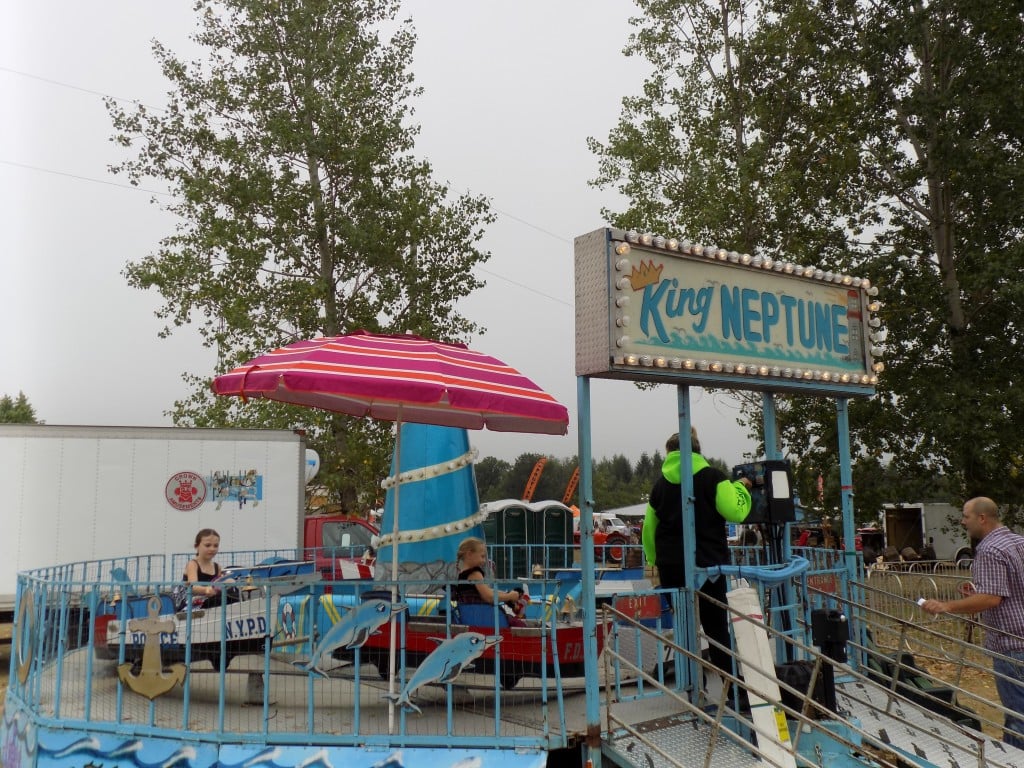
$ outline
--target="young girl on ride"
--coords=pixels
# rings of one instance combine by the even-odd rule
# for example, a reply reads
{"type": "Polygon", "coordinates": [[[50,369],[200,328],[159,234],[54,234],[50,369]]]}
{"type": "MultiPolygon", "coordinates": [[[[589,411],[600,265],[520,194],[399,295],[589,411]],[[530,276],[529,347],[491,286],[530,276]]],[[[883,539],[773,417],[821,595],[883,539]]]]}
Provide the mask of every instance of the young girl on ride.
{"type": "Polygon", "coordinates": [[[457,551],[458,582],[472,582],[453,585],[452,596],[459,606],[475,604],[493,605],[496,597],[498,602],[509,604],[513,609],[513,614],[508,616],[510,626],[525,626],[525,621],[514,613],[519,607],[525,595],[517,588],[509,591],[494,590],[484,580],[483,566],[487,561],[487,552],[485,542],[475,537],[470,537],[462,541],[457,551]]]}
{"type": "Polygon", "coordinates": [[[219,550],[220,537],[216,531],[210,528],[200,529],[196,535],[194,545],[197,556],[187,563],[183,577],[183,581],[187,584],[194,584],[192,591],[193,596],[197,598],[205,598],[203,606],[208,608],[218,606],[221,602],[222,596],[219,588],[210,584],[221,575],[221,566],[213,560],[219,550]]]}

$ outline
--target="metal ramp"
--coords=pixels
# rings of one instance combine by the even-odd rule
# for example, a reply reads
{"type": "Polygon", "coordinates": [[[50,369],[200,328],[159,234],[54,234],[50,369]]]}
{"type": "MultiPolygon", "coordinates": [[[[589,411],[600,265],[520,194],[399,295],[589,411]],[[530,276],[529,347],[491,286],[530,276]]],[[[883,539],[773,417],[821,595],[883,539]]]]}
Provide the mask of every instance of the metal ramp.
{"type": "Polygon", "coordinates": [[[745,768],[762,764],[756,752],[750,748],[726,738],[695,715],[680,714],[661,717],[635,724],[632,729],[636,733],[623,729],[606,737],[602,752],[613,762],[620,765],[631,765],[637,768],[675,768],[679,766],[699,766],[712,765],[716,768],[745,768]]]}
{"type": "Polygon", "coordinates": [[[922,761],[921,765],[945,768],[991,767],[1024,768],[1024,751],[1008,746],[1002,741],[978,731],[957,726],[948,719],[932,712],[902,697],[891,695],[888,689],[872,681],[858,680],[837,685],[837,705],[860,722],[860,727],[870,739],[897,749],[922,761]]]}
{"type": "MultiPolygon", "coordinates": [[[[812,704],[801,691],[779,682],[793,701],[806,703],[771,704],[785,710],[788,734],[783,750],[770,758],[772,744],[760,749],[749,713],[737,713],[726,707],[718,718],[714,691],[706,691],[694,702],[686,688],[665,674],[661,661],[652,666],[651,657],[664,659],[666,649],[693,663],[710,678],[708,661],[676,645],[668,636],[638,624],[608,604],[602,610],[615,617],[615,634],[635,631],[645,645],[660,645],[662,653],[622,653],[622,642],[605,643],[604,661],[620,673],[627,670],[634,676],[634,684],[609,687],[605,695],[602,752],[609,763],[627,768],[727,768],[746,766],[778,766],[780,760],[800,768],[1024,768],[1024,751],[1006,745],[996,735],[999,723],[981,719],[988,733],[964,725],[971,719],[953,720],[948,707],[928,709],[940,700],[919,689],[912,700],[902,693],[910,687],[869,677],[856,666],[828,659],[815,649],[787,637],[786,642],[820,669],[832,664],[836,681],[834,705],[812,704]],[[634,655],[642,662],[639,668],[633,661],[634,655]]],[[[732,684],[743,687],[747,684],[733,676],[732,684]]]]}
{"type": "MultiPolygon", "coordinates": [[[[861,745],[861,750],[844,749],[837,741],[830,746],[840,752],[821,751],[820,730],[826,730],[826,721],[819,726],[805,725],[796,734],[797,724],[791,720],[798,766],[837,768],[860,766],[904,768],[1024,768],[1024,750],[1018,750],[989,735],[961,727],[871,681],[860,679],[837,684],[836,703],[844,716],[837,730],[861,745]]],[[[721,725],[695,713],[663,714],[670,707],[681,708],[669,697],[637,700],[621,708],[618,726],[604,736],[603,753],[611,763],[630,768],[688,768],[706,766],[713,768],[741,768],[772,765],[764,759],[753,742],[736,743],[736,733],[750,731],[732,718],[724,718],[721,725]],[[726,734],[725,723],[736,729],[726,734]]]]}

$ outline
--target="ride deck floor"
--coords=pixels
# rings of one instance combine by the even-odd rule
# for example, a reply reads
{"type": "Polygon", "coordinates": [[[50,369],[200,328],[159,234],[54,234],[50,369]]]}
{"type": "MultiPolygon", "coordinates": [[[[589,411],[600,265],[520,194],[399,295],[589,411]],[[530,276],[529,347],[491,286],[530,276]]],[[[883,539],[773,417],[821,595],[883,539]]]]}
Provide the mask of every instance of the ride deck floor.
{"type": "MultiPolygon", "coordinates": [[[[179,686],[151,701],[120,684],[115,664],[93,665],[91,679],[85,675],[89,650],[69,653],[42,676],[41,713],[58,720],[147,725],[202,740],[209,734],[243,733],[250,739],[261,733],[290,740],[303,734],[377,737],[390,733],[429,737],[441,743],[446,736],[551,738],[551,744],[581,740],[587,729],[582,680],[572,680],[563,687],[564,706],[560,712],[554,690],[535,678],[523,678],[513,691],[495,691],[493,676],[464,673],[450,691],[447,686],[430,685],[420,688],[413,699],[421,712],[402,712],[383,697],[390,685],[370,666],[337,668],[329,679],[314,678],[283,663],[273,662],[273,673],[263,679],[261,657],[235,658],[221,686],[221,675],[204,662],[195,663],[184,687],[179,686]]],[[[888,689],[867,680],[837,684],[837,705],[871,737],[934,768],[985,766],[996,768],[1024,768],[1024,753],[980,732],[962,729],[947,719],[889,694],[888,689]]],[[[604,737],[608,752],[639,768],[669,768],[673,765],[702,766],[710,753],[714,768],[743,768],[761,763],[750,744],[734,742],[666,696],[614,703],[614,716],[640,733],[641,739],[619,728],[604,737]]]]}
{"type": "MultiPolygon", "coordinates": [[[[493,675],[463,673],[449,691],[446,685],[426,685],[416,690],[413,700],[421,712],[403,711],[384,698],[391,686],[372,665],[335,667],[328,678],[313,677],[284,663],[271,661],[271,675],[262,675],[262,657],[238,657],[232,661],[221,686],[221,674],[207,662],[194,662],[183,686],[176,686],[151,701],[119,682],[116,663],[93,664],[91,678],[85,676],[89,651],[84,649],[67,654],[59,668],[54,664],[41,678],[43,689],[39,698],[42,714],[66,721],[86,720],[101,723],[137,723],[162,729],[194,733],[200,740],[208,733],[325,734],[374,736],[391,733],[432,736],[550,736],[558,742],[564,733],[571,741],[586,732],[583,679],[572,679],[562,686],[565,704],[561,718],[553,683],[525,677],[510,691],[496,691],[493,675]]],[[[397,680],[394,689],[402,690],[397,680]]]]}

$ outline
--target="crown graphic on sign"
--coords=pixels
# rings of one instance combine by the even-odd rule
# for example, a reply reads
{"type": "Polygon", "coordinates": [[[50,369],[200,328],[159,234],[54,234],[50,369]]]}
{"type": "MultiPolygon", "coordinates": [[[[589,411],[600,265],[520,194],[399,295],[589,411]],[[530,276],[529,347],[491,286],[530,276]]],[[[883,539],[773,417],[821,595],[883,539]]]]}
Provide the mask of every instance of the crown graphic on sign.
{"type": "Polygon", "coordinates": [[[664,265],[662,264],[655,267],[652,259],[645,263],[641,261],[639,267],[633,267],[629,280],[634,291],[639,291],[649,285],[657,284],[660,280],[664,265]]]}

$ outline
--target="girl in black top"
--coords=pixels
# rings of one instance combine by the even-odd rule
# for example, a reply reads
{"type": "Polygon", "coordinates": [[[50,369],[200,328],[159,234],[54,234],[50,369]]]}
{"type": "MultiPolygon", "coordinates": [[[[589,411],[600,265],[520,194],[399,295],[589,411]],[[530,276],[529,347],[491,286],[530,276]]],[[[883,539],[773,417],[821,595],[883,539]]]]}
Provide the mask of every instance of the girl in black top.
{"type": "Polygon", "coordinates": [[[196,534],[195,543],[196,557],[187,563],[183,577],[183,581],[197,585],[192,587],[192,595],[205,598],[204,607],[214,607],[220,603],[221,599],[220,589],[210,584],[221,574],[221,567],[213,560],[219,550],[220,536],[215,530],[207,528],[201,530],[196,534]]]}

